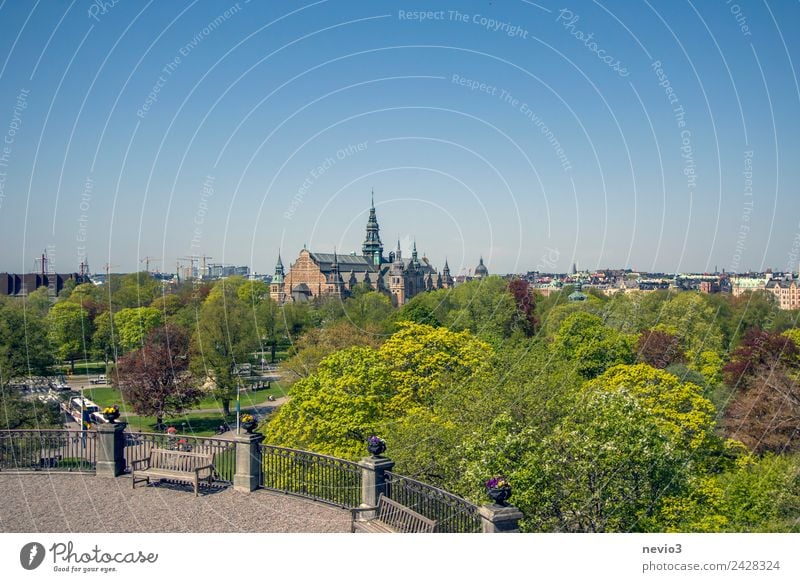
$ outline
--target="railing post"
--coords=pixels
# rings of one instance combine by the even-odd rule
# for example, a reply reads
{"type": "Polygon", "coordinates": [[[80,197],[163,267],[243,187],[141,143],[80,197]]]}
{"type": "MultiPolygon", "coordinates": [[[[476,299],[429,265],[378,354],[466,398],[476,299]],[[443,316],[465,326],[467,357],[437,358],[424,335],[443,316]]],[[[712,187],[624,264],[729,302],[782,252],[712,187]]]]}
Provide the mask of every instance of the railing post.
{"type": "Polygon", "coordinates": [[[251,434],[243,434],[234,436],[235,444],[235,472],[233,482],[234,490],[246,492],[250,492],[258,488],[260,484],[261,458],[260,444],[264,437],[262,434],[256,433],[251,434]]]}
{"type": "Polygon", "coordinates": [[[125,422],[97,424],[96,475],[103,477],[116,477],[124,473],[125,469],[125,461],[124,456],[125,440],[124,431],[127,425],[125,422]]]}
{"type": "Polygon", "coordinates": [[[479,514],[482,519],[482,533],[520,533],[518,521],[525,516],[517,507],[511,505],[503,506],[495,504],[485,505],[479,507],[479,514]]]}
{"type": "MultiPolygon", "coordinates": [[[[379,457],[374,456],[363,458],[359,463],[362,473],[362,500],[361,507],[373,507],[377,506],[379,496],[383,493],[386,493],[386,484],[385,471],[391,471],[395,464],[393,460],[383,457],[379,457]]],[[[364,512],[363,519],[371,519],[374,517],[373,512],[364,512]]]]}

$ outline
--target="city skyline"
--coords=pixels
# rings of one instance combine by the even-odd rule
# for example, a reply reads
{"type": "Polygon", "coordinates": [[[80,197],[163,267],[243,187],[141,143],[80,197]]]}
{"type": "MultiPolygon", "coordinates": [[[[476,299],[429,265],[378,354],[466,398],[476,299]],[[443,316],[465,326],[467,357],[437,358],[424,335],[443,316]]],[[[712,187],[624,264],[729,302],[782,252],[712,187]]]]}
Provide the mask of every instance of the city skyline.
{"type": "Polygon", "coordinates": [[[99,3],[50,10],[11,2],[1,6],[4,58],[0,70],[0,271],[28,272],[44,248],[51,249],[57,272],[75,271],[87,256],[94,272],[142,271],[144,257],[153,257],[162,272],[173,272],[175,257],[210,254],[216,262],[250,266],[254,272],[272,273],[279,249],[287,258],[306,246],[322,251],[359,252],[373,188],[385,245],[419,243],[419,250],[440,267],[446,258],[455,274],[475,267],[481,255],[492,273],[567,272],[575,262],[583,269],[622,268],[665,273],[797,269],[800,225],[798,150],[800,87],[793,64],[798,53],[797,6],[779,3],[756,6],[577,2],[568,7],[532,3],[438,2],[354,4],[328,1],[281,8],[242,1],[215,5],[99,3]]]}

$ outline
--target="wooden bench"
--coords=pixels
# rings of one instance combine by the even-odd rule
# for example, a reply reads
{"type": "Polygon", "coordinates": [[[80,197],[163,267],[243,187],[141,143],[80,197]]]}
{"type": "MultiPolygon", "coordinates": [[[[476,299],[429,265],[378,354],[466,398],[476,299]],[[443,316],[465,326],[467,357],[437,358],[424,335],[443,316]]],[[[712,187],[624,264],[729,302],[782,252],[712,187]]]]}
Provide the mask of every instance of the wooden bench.
{"type": "Polygon", "coordinates": [[[434,531],[437,523],[435,520],[431,520],[407,507],[386,497],[381,494],[376,507],[361,507],[352,509],[351,532],[355,533],[358,530],[369,533],[430,533],[434,531]],[[368,511],[374,512],[376,516],[367,520],[357,520],[358,513],[368,511]]]}
{"type": "Polygon", "coordinates": [[[161,449],[153,448],[147,458],[132,461],[132,485],[134,489],[137,482],[145,481],[149,484],[151,478],[166,479],[192,483],[194,487],[195,496],[198,496],[198,488],[200,480],[205,480],[210,485],[213,479],[215,471],[213,464],[213,454],[208,454],[161,449]]]}

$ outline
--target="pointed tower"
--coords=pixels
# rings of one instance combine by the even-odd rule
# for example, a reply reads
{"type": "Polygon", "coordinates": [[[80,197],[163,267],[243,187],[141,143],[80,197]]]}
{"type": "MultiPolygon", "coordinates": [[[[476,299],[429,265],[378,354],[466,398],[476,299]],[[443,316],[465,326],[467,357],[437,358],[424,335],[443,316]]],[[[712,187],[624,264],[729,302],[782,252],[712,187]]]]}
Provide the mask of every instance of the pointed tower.
{"type": "Polygon", "coordinates": [[[383,246],[379,234],[379,226],[377,221],[374,203],[374,191],[372,192],[371,205],[366,231],[366,237],[362,245],[362,255],[372,264],[377,266],[384,262],[383,253],[383,246]]]}
{"type": "Polygon", "coordinates": [[[275,301],[280,304],[284,303],[285,299],[284,286],[284,268],[279,251],[274,275],[271,282],[270,289],[270,297],[275,301]]]}
{"type": "Polygon", "coordinates": [[[449,289],[453,287],[454,280],[451,276],[449,266],[446,258],[444,267],[442,273],[442,287],[449,289]]]}
{"type": "Polygon", "coordinates": [[[343,293],[343,288],[344,284],[339,270],[338,257],[336,250],[334,248],[333,259],[331,265],[329,277],[329,282],[328,293],[341,297],[343,293]]]}
{"type": "Polygon", "coordinates": [[[393,303],[397,306],[401,306],[405,303],[406,297],[406,281],[405,279],[406,275],[402,258],[402,254],[400,246],[400,241],[398,240],[396,249],[394,253],[394,259],[389,272],[389,288],[393,303]]]}

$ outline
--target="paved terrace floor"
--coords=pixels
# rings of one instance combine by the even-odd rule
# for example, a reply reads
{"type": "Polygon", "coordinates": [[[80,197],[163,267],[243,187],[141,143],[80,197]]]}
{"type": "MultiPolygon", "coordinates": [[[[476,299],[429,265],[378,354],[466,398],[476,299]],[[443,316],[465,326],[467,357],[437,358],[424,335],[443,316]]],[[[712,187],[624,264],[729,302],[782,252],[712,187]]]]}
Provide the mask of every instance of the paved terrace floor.
{"type": "Polygon", "coordinates": [[[260,490],[248,494],[234,491],[231,487],[220,489],[201,488],[200,497],[195,498],[192,486],[163,484],[147,486],[142,482],[132,491],[130,475],[114,479],[75,474],[44,473],[0,474],[0,532],[90,532],[303,532],[314,533],[350,531],[350,515],[349,511],[287,495],[260,490]]]}

